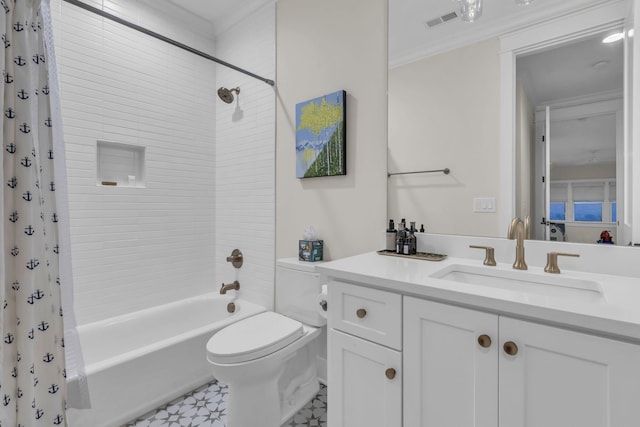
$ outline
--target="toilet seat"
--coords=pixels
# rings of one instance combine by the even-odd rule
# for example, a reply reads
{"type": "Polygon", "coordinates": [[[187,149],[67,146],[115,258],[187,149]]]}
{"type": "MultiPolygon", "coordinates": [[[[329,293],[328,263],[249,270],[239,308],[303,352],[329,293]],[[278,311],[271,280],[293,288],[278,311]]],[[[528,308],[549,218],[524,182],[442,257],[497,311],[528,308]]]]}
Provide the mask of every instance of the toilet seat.
{"type": "Polygon", "coordinates": [[[274,312],[264,312],[232,324],[224,328],[212,336],[207,345],[208,361],[215,363],[228,364],[245,362],[265,356],[283,348],[297,340],[304,335],[303,325],[299,322],[274,312]]]}

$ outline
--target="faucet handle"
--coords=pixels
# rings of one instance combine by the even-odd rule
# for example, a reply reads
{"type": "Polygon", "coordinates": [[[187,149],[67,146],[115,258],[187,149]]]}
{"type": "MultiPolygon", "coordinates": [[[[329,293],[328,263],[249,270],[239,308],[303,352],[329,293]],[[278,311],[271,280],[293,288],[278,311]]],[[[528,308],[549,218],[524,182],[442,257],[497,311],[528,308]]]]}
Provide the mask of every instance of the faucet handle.
{"type": "Polygon", "coordinates": [[[544,269],[545,272],[556,274],[559,274],[560,272],[557,261],[558,256],[579,257],[581,256],[578,254],[564,253],[556,252],[548,252],[547,255],[547,263],[544,269]]]}
{"type": "Polygon", "coordinates": [[[468,247],[478,249],[485,249],[485,258],[483,264],[489,266],[496,266],[496,262],[494,257],[494,253],[495,251],[493,247],[487,246],[483,246],[471,245],[468,247]]]}
{"type": "Polygon", "coordinates": [[[238,249],[233,249],[231,256],[226,257],[226,261],[232,263],[233,267],[238,268],[242,267],[243,263],[243,256],[242,252],[238,249]]]}

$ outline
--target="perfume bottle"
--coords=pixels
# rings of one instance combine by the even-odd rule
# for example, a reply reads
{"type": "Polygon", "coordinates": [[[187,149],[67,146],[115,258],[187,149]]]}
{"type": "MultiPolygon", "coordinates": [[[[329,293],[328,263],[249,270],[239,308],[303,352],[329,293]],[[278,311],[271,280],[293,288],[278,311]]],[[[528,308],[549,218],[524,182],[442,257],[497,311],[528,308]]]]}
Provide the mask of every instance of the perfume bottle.
{"type": "Polygon", "coordinates": [[[396,237],[396,253],[401,254],[405,253],[404,252],[404,247],[407,234],[406,232],[404,218],[400,223],[398,229],[398,231],[396,237]]]}
{"type": "Polygon", "coordinates": [[[408,248],[407,250],[407,254],[411,255],[415,255],[417,252],[417,238],[415,235],[416,230],[415,226],[415,222],[411,222],[409,231],[408,235],[406,239],[408,243],[407,244],[408,248]]]}

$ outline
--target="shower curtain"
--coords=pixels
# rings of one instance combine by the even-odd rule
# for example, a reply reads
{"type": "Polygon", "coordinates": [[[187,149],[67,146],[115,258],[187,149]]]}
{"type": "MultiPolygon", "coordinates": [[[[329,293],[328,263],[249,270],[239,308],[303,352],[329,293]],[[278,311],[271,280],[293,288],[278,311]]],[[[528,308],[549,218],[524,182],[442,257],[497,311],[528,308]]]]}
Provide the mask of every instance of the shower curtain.
{"type": "MultiPolygon", "coordinates": [[[[0,125],[2,137],[1,166],[2,181],[1,200],[2,226],[0,230],[0,313],[0,427],[66,426],[67,377],[73,376],[76,391],[86,389],[72,306],[65,166],[56,71],[48,0],[0,0],[0,33],[5,54],[0,56],[3,82],[0,86],[3,116],[0,125]]],[[[76,393],[74,406],[87,406],[86,393],[76,393]]]]}

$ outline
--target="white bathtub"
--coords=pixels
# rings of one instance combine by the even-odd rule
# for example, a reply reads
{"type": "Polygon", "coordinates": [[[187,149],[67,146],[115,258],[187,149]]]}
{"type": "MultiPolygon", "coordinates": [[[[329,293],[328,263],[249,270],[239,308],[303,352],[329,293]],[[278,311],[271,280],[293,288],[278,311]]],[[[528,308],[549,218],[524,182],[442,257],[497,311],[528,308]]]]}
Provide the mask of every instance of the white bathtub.
{"type": "Polygon", "coordinates": [[[151,308],[78,327],[91,397],[92,408],[88,410],[69,409],[68,414],[70,427],[114,427],[119,426],[213,379],[213,375],[206,359],[206,343],[217,330],[238,320],[265,311],[264,307],[242,300],[235,300],[236,310],[233,314],[228,313],[227,304],[233,300],[231,296],[211,293],[151,308]]]}

